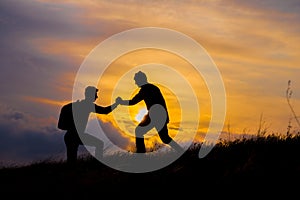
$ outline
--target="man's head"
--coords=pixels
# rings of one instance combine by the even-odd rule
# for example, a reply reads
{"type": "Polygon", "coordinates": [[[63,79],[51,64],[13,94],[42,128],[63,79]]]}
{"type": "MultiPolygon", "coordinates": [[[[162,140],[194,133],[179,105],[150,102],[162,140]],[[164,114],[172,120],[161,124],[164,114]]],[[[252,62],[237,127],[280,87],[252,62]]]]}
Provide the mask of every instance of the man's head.
{"type": "Polygon", "coordinates": [[[98,89],[96,87],[92,86],[87,86],[85,90],[85,99],[88,100],[95,102],[94,101],[98,98],[97,91],[98,93],[98,89]]]}
{"type": "Polygon", "coordinates": [[[136,73],[135,74],[134,79],[136,84],[140,87],[143,85],[148,83],[146,74],[141,71],[140,71],[136,73]]]}

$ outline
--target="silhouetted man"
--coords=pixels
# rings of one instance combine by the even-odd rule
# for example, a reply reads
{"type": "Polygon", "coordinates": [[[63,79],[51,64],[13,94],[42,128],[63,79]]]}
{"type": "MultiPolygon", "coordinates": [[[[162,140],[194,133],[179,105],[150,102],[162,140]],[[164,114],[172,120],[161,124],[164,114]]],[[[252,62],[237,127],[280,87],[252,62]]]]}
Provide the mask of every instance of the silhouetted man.
{"type": "Polygon", "coordinates": [[[100,114],[108,114],[119,105],[116,103],[106,107],[99,106],[94,103],[98,97],[97,92],[98,94],[98,89],[92,86],[88,86],[85,90],[85,99],[81,100],[82,101],[77,101],[72,104],[72,110],[69,112],[73,112],[73,116],[72,120],[71,125],[68,125],[67,132],[65,133],[64,140],[66,146],[67,152],[67,163],[74,165],[77,160],[77,154],[79,145],[85,145],[97,147],[95,149],[95,156],[97,159],[101,159],[103,155],[103,148],[104,146],[103,141],[85,132],[90,113],[92,112],[100,114]]]}
{"type": "Polygon", "coordinates": [[[168,144],[178,152],[182,152],[183,150],[169,135],[167,126],[169,122],[169,117],[165,100],[159,88],[156,86],[148,82],[146,74],[140,71],[135,74],[134,78],[136,85],[141,88],[138,93],[130,100],[124,100],[120,97],[116,98],[116,102],[122,105],[126,105],[130,106],[139,103],[140,101],[144,101],[146,105],[148,112],[143,119],[135,129],[136,143],[136,153],[145,153],[146,151],[144,140],[144,135],[153,128],[156,129],[163,143],[168,144]]]}

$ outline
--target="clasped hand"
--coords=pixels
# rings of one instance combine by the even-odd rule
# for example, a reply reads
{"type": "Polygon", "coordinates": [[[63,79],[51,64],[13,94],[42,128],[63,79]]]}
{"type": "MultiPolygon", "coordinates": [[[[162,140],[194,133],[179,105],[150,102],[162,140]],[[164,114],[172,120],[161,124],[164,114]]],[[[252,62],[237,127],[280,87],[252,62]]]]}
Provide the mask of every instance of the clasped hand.
{"type": "Polygon", "coordinates": [[[115,100],[115,101],[117,104],[121,104],[122,106],[123,102],[123,99],[121,97],[117,97],[115,100]]]}

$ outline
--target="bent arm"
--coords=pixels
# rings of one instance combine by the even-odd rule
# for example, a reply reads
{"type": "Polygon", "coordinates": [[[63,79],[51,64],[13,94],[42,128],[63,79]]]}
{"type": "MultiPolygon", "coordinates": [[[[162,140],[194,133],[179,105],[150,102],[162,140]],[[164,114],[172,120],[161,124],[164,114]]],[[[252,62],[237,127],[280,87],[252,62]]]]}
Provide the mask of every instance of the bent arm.
{"type": "Polygon", "coordinates": [[[120,97],[119,96],[116,100],[116,102],[122,105],[126,105],[129,106],[134,105],[138,103],[143,100],[143,98],[141,94],[142,93],[139,93],[131,99],[129,100],[124,100],[120,97]]]}

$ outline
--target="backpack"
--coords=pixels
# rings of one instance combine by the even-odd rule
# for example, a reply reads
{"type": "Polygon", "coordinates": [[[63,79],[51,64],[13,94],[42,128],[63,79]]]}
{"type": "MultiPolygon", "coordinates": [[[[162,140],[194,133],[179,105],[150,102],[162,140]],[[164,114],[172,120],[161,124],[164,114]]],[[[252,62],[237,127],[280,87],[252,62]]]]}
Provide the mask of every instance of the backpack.
{"type": "Polygon", "coordinates": [[[71,102],[64,105],[63,106],[60,111],[60,113],[58,121],[58,128],[62,130],[67,130],[74,129],[75,127],[75,125],[73,115],[73,111],[72,109],[74,104],[78,104],[79,101],[75,101],[77,102],[71,102]]]}

